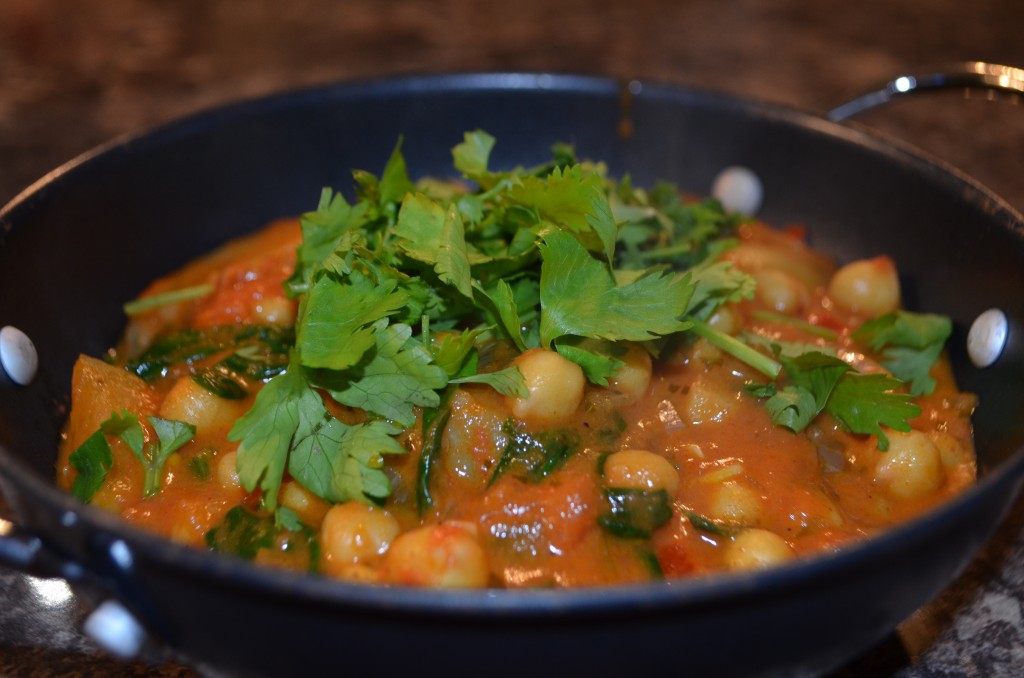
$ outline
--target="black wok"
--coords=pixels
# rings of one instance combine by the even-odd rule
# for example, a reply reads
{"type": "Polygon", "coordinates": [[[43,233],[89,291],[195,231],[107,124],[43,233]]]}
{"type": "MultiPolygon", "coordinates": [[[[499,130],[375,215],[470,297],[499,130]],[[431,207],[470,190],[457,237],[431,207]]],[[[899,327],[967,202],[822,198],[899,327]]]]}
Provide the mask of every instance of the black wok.
{"type": "Polygon", "coordinates": [[[264,99],[221,109],[111,144],[56,170],[0,211],[0,323],[25,330],[40,352],[40,373],[28,387],[0,383],[0,487],[17,514],[18,526],[0,536],[3,563],[71,579],[95,598],[117,598],[158,641],[191,661],[235,674],[417,670],[437,674],[554,674],[659,669],[677,661],[686,674],[816,673],[838,665],[879,640],[962,571],[1005,514],[1024,480],[1024,355],[1014,333],[1024,310],[1019,284],[1024,264],[1024,224],[1020,215],[970,179],[897,144],[804,113],[707,93],[581,77],[507,74],[424,77],[342,85],[264,99]],[[908,307],[948,313],[956,325],[950,349],[962,389],[978,393],[981,404],[975,419],[981,479],[968,493],[920,519],[850,549],[763,573],[594,590],[441,592],[365,587],[264,569],[228,557],[187,549],[125,526],[111,515],[81,504],[52,485],[56,450],[68,404],[71,367],[79,352],[100,356],[115,341],[125,322],[120,307],[151,279],[228,239],[277,218],[311,209],[323,185],[349,189],[351,167],[378,172],[399,134],[413,174],[450,173],[449,148],[475,127],[497,136],[494,165],[534,164],[560,139],[575,142],[580,156],[605,159],[614,175],[630,172],[638,186],[665,178],[692,192],[706,194],[716,173],[730,165],[746,165],[763,178],[766,199],[760,216],[773,225],[799,221],[809,228],[814,245],[841,260],[888,253],[898,262],[908,307]],[[964,336],[976,316],[992,306],[1004,310],[1011,322],[1010,344],[993,367],[977,369],[965,358],[964,336]]]}

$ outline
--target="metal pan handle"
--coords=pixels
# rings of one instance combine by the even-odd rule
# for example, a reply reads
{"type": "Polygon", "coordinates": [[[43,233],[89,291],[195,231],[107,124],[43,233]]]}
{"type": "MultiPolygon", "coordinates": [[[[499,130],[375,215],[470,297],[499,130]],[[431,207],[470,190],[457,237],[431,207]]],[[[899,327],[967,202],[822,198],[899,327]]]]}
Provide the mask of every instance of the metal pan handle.
{"type": "MultiPolygon", "coordinates": [[[[953,63],[936,71],[897,76],[880,87],[834,108],[825,115],[830,121],[841,122],[864,111],[886,104],[896,98],[946,90],[984,91],[993,96],[1009,96],[1015,101],[1024,95],[1024,69],[977,61],[953,63]]],[[[967,339],[967,350],[971,360],[979,368],[988,367],[996,361],[1006,347],[1010,323],[1001,309],[990,309],[977,317],[970,328],[967,339]]]]}
{"type": "Polygon", "coordinates": [[[1010,95],[1017,97],[1024,96],[1024,69],[976,61],[956,63],[933,72],[901,75],[889,81],[877,89],[836,107],[825,115],[831,121],[840,122],[864,111],[887,103],[899,97],[952,89],[981,90],[1010,95]]]}

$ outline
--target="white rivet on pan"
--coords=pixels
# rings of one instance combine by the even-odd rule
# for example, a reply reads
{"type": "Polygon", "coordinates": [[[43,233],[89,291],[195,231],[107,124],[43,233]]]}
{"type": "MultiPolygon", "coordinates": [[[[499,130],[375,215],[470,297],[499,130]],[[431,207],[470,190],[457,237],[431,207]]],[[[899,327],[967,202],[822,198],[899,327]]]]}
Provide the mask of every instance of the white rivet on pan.
{"type": "Polygon", "coordinates": [[[89,615],[83,626],[84,633],[104,649],[124,659],[131,659],[137,656],[141,650],[146,638],[146,633],[135,617],[119,603],[113,600],[107,600],[101,604],[89,615]]]}
{"type": "Polygon", "coordinates": [[[727,211],[736,212],[748,215],[755,215],[760,208],[763,198],[763,185],[758,176],[750,169],[739,166],[731,166],[721,171],[714,180],[712,187],[711,194],[720,201],[727,211]]]}
{"type": "Polygon", "coordinates": [[[20,385],[28,385],[35,376],[38,366],[38,355],[32,342],[24,332],[12,326],[4,326],[0,331],[0,366],[14,382],[20,385]]]}
{"type": "Polygon", "coordinates": [[[992,365],[998,358],[1004,349],[1008,335],[1008,321],[1006,316],[1001,310],[993,308],[981,313],[972,324],[967,337],[967,349],[970,359],[977,367],[982,368],[992,365]]]}

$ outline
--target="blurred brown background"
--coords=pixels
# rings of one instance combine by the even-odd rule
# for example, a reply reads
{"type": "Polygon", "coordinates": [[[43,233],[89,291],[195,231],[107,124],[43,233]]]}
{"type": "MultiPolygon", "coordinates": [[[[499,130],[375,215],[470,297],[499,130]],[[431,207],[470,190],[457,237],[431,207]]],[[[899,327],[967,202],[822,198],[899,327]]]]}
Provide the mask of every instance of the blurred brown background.
{"type": "MultiPolygon", "coordinates": [[[[226,101],[344,79],[427,71],[518,70],[574,72],[656,80],[719,90],[821,112],[897,74],[960,59],[1024,64],[1024,5],[1018,0],[901,0],[849,3],[790,0],[508,0],[504,2],[461,0],[0,0],[0,204],[53,166],[107,139],[226,101]]],[[[1022,207],[1021,181],[1003,175],[1019,174],[1017,156],[1006,146],[1024,139],[1024,117],[1018,107],[962,101],[956,95],[895,106],[859,119],[921,146],[967,170],[1022,207]]]]}
{"type": "MultiPolygon", "coordinates": [[[[422,72],[502,70],[571,72],[664,82],[727,92],[821,113],[900,74],[927,71],[952,61],[980,60],[1024,66],[1024,1],[1015,0],[891,0],[884,2],[815,2],[808,0],[508,0],[504,2],[455,0],[0,0],[0,205],[58,165],[102,142],[225,102],[340,80],[422,72]]],[[[840,675],[959,676],[1024,675],[1024,503],[974,565],[944,596],[909,620],[893,638],[847,667],[840,675]]],[[[1014,100],[992,102],[957,92],[903,101],[858,117],[856,122],[911,143],[975,176],[1019,209],[1024,209],[1024,109],[1014,100]]],[[[82,609],[56,582],[43,582],[0,569],[0,675],[193,675],[182,667],[153,668],[117,662],[101,654],[78,633],[82,609]]]]}

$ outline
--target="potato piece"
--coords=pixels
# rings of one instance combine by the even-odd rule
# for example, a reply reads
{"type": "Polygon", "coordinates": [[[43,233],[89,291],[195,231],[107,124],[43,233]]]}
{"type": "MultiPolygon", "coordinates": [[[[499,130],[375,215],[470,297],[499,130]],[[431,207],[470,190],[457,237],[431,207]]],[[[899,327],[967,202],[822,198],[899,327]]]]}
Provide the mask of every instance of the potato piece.
{"type": "Polygon", "coordinates": [[[80,355],[73,368],[72,383],[72,405],[59,456],[58,466],[61,484],[69,488],[74,474],[67,459],[84,441],[99,429],[101,423],[109,418],[113,412],[126,409],[143,417],[155,414],[160,402],[160,397],[156,391],[140,378],[122,368],[85,355],[80,355]]]}
{"type": "Polygon", "coordinates": [[[250,404],[249,400],[231,400],[220,397],[199,385],[189,375],[179,379],[167,394],[160,408],[160,417],[184,422],[194,425],[199,436],[209,436],[220,435],[225,437],[237,419],[246,413],[250,404]]]}
{"type": "Polygon", "coordinates": [[[738,397],[736,393],[728,389],[719,383],[709,380],[698,380],[692,384],[687,392],[683,397],[679,411],[684,420],[693,425],[699,425],[724,422],[728,419],[738,397]]]}

